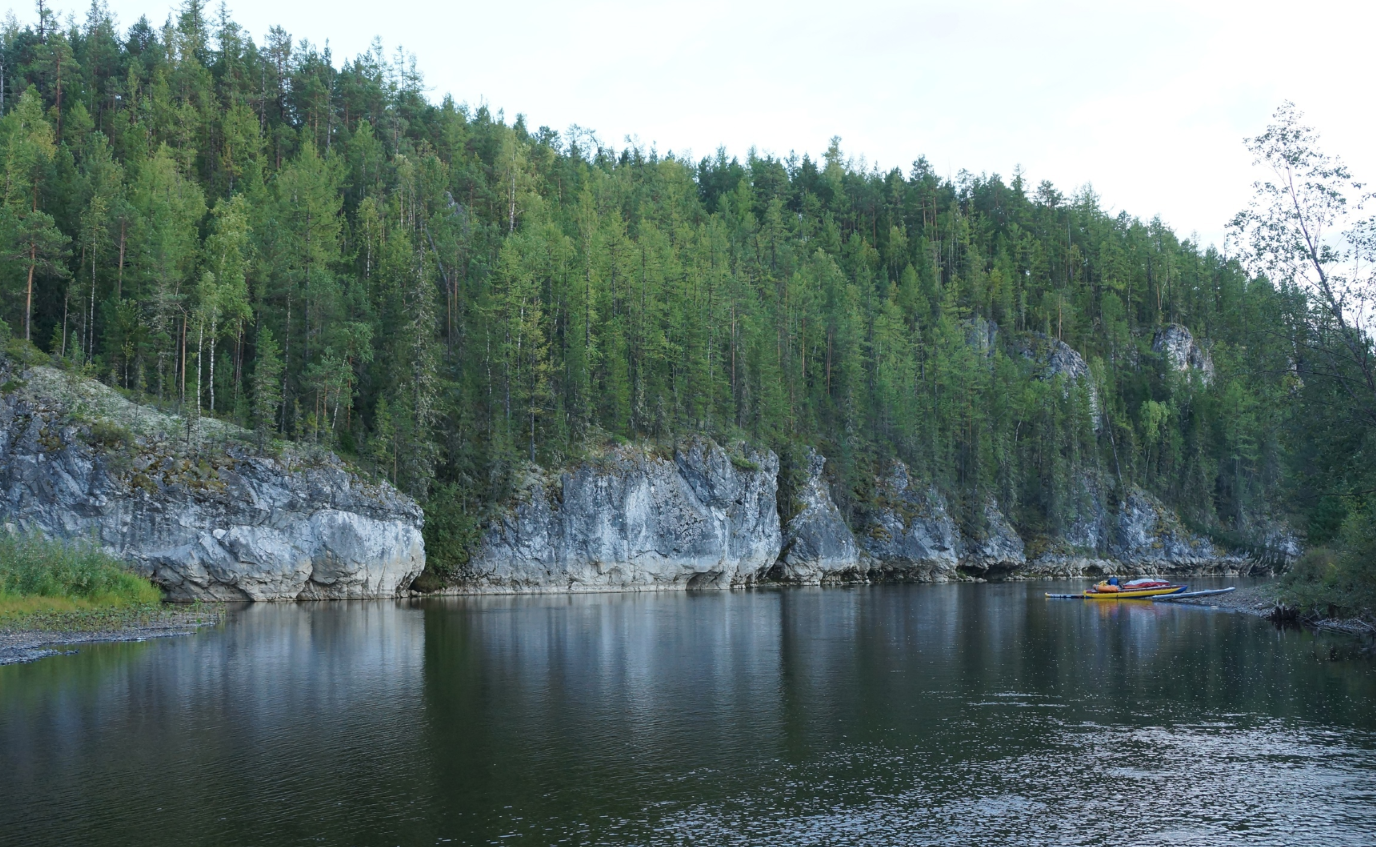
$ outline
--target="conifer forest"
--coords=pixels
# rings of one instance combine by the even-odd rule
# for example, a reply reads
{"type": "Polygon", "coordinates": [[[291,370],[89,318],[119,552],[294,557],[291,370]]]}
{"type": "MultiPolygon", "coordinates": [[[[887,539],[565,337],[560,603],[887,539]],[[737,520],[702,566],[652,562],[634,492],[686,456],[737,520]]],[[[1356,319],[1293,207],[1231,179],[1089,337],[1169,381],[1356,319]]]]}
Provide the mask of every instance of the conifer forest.
{"type": "Polygon", "coordinates": [[[877,470],[896,457],[940,489],[963,521],[979,521],[979,504],[993,497],[1026,538],[1053,535],[1074,517],[1085,479],[1110,493],[1140,486],[1173,506],[1194,529],[1238,545],[1253,544],[1261,527],[1284,520],[1324,557],[1303,564],[1316,580],[1371,585],[1373,472],[1364,441],[1376,418],[1367,332],[1267,248],[1264,202],[1239,216],[1229,251],[1192,242],[1158,221],[1105,210],[1094,192],[998,174],[939,174],[919,153],[907,168],[871,168],[834,138],[824,155],[688,155],[608,142],[579,127],[559,131],[429,93],[413,59],[380,46],[349,60],[278,28],[256,42],[221,9],[188,0],[166,21],[117,25],[98,1],[83,15],[62,19],[47,6],[0,31],[0,334],[150,403],[240,423],[261,437],[322,445],[425,503],[432,568],[454,568],[489,508],[511,496],[527,463],[553,468],[611,441],[666,444],[695,433],[769,447],[780,455],[785,483],[810,446],[827,455],[830,486],[843,514],[865,509],[877,470]],[[1166,343],[1187,330],[1195,366],[1177,367],[1166,343]]]}

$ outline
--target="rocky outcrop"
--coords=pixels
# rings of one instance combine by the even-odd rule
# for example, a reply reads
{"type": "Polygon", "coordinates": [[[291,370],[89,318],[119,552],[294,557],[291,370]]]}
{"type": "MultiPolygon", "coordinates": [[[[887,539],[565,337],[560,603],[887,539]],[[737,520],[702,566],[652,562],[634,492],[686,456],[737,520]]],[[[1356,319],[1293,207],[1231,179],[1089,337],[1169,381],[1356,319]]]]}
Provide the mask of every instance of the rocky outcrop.
{"type": "Polygon", "coordinates": [[[1273,565],[1261,559],[1219,547],[1208,539],[1186,528],[1175,513],[1150,494],[1134,487],[1118,506],[1117,512],[1108,516],[1108,543],[1096,551],[1081,550],[1068,553],[1053,553],[1040,557],[1029,565],[1025,572],[1029,576],[1091,576],[1111,573],[1132,576],[1182,576],[1206,574],[1243,574],[1268,571],[1273,565]]]}
{"type": "Polygon", "coordinates": [[[788,522],[784,530],[782,554],[770,574],[771,578],[790,583],[813,584],[862,578],[860,571],[860,552],[852,532],[831,498],[823,473],[826,459],[814,451],[808,453],[807,479],[797,495],[802,507],[788,522]]]}
{"type": "Polygon", "coordinates": [[[781,548],[781,535],[775,499],[779,459],[771,452],[738,448],[733,454],[703,437],[682,444],[668,458],[641,446],[619,447],[556,476],[533,468],[515,504],[488,526],[475,554],[459,577],[459,591],[637,590],[729,587],[759,582],[775,564],[781,548]]]}
{"type": "Polygon", "coordinates": [[[871,578],[943,582],[956,577],[962,543],[956,524],[949,514],[944,500],[934,487],[914,482],[905,463],[895,460],[887,473],[876,481],[875,503],[867,515],[859,535],[860,542],[867,557],[871,578]]]}
{"type": "Polygon", "coordinates": [[[1172,323],[1158,329],[1154,335],[1152,345],[1153,352],[1163,356],[1172,371],[1189,375],[1197,375],[1203,385],[1210,385],[1214,376],[1214,366],[1208,351],[1197,343],[1190,331],[1182,325],[1172,323]]]}
{"type": "Polygon", "coordinates": [[[1068,518],[1057,539],[1061,547],[1070,552],[1091,553],[1104,550],[1108,547],[1112,533],[1112,516],[1107,507],[1105,486],[1096,476],[1086,473],[1074,478],[1067,507],[1068,518]]]}
{"type": "Polygon", "coordinates": [[[968,536],[963,539],[959,555],[961,570],[970,575],[982,578],[1008,576],[1022,568],[1026,562],[1024,542],[999,508],[996,502],[991,498],[985,502],[982,512],[982,526],[973,528],[968,536]]]}
{"type": "MultiPolygon", "coordinates": [[[[795,495],[798,510],[781,529],[776,500],[779,462],[772,452],[695,438],[667,451],[641,445],[615,447],[558,472],[530,468],[516,500],[487,524],[482,539],[450,590],[474,592],[641,590],[748,586],[765,582],[802,583],[1136,574],[1230,573],[1274,566],[1298,555],[1298,544],[1279,522],[1246,530],[1258,540],[1247,556],[1220,548],[1185,527],[1170,509],[1139,489],[1110,505],[1108,482],[1088,475],[1072,486],[1067,522],[1053,539],[1034,538],[1034,559],[995,500],[984,501],[976,518],[958,524],[940,493],[896,461],[879,478],[853,532],[829,494],[823,456],[810,453],[804,482],[795,495]]],[[[101,384],[46,367],[18,370],[0,361],[0,525],[63,538],[91,538],[161,584],[172,599],[262,600],[382,597],[403,594],[423,568],[422,514],[417,504],[386,485],[367,482],[326,452],[289,445],[275,456],[258,456],[244,431],[208,418],[188,422],[130,402],[101,384]]]]}
{"type": "Polygon", "coordinates": [[[226,600],[337,599],[394,596],[404,591],[425,566],[421,508],[387,485],[366,482],[325,451],[309,454],[291,448],[276,458],[255,456],[242,430],[204,417],[188,430],[184,420],[130,402],[102,384],[43,366],[18,370],[3,364],[0,373],[0,521],[20,531],[35,531],[52,537],[92,539],[164,587],[169,598],[226,600]]]}
{"type": "Polygon", "coordinates": [[[966,343],[985,357],[992,356],[997,347],[999,331],[998,323],[976,316],[962,321],[962,327],[965,333],[966,343]]]}
{"type": "Polygon", "coordinates": [[[1148,565],[1163,569],[1185,568],[1217,560],[1224,555],[1224,551],[1215,548],[1210,541],[1184,528],[1177,517],[1157,500],[1139,489],[1133,489],[1119,505],[1114,528],[1115,532],[1108,551],[1112,557],[1125,563],[1148,565]]]}
{"type": "Polygon", "coordinates": [[[1303,547],[1298,537],[1283,521],[1268,517],[1260,517],[1252,521],[1250,526],[1245,528],[1246,534],[1255,540],[1252,552],[1254,557],[1277,568],[1283,568],[1296,561],[1303,553],[1303,547]]]}
{"type": "Polygon", "coordinates": [[[1017,349],[1025,359],[1033,363],[1038,377],[1042,379],[1065,378],[1067,386],[1083,384],[1087,392],[1090,416],[1094,429],[1097,433],[1101,426],[1100,402],[1090,369],[1080,353],[1058,339],[1054,339],[1039,333],[1025,333],[1016,340],[1017,349]]]}

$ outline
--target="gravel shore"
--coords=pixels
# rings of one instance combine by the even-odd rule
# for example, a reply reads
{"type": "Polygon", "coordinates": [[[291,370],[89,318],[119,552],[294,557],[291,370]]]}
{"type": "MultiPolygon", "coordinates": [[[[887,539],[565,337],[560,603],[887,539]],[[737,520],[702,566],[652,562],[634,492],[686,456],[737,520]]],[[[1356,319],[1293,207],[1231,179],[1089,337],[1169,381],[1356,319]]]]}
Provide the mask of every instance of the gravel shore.
{"type": "Polygon", "coordinates": [[[217,606],[200,606],[190,608],[162,609],[150,620],[145,616],[116,625],[97,629],[63,628],[58,617],[56,626],[52,626],[53,618],[45,619],[43,628],[19,629],[0,629],[0,665],[29,662],[46,657],[77,651],[58,648],[94,642],[124,642],[187,635],[204,626],[217,623],[223,616],[223,610],[217,606]]]}
{"type": "Polygon", "coordinates": [[[1229,593],[1195,598],[1159,598],[1158,602],[1167,601],[1177,605],[1188,605],[1210,607],[1242,612],[1262,616],[1269,614],[1278,603],[1279,587],[1274,581],[1261,584],[1243,587],[1229,593]]]}
{"type": "MultiPolygon", "coordinates": [[[[1190,605],[1216,608],[1270,618],[1278,607],[1285,607],[1280,598],[1281,588],[1275,581],[1246,587],[1226,594],[1195,598],[1187,598],[1169,601],[1178,605],[1190,605]]],[[[1298,616],[1289,618],[1294,623],[1317,630],[1363,635],[1376,635],[1376,628],[1364,620],[1340,618],[1309,618],[1298,616]]]]}

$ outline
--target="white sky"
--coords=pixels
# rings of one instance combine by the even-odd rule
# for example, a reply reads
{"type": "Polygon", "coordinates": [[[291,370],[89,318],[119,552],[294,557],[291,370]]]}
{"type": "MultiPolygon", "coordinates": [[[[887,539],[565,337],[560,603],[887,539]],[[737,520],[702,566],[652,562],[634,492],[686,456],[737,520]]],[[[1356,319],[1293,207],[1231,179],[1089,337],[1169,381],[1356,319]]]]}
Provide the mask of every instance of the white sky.
{"type": "MultiPolygon", "coordinates": [[[[1183,235],[1221,244],[1226,221],[1247,202],[1255,173],[1241,139],[1261,132],[1279,101],[1291,98],[1359,177],[1376,180],[1370,41],[1376,21],[1376,4],[1332,0],[1138,3],[998,0],[955,2],[743,2],[653,3],[622,0],[491,2],[233,0],[230,14],[260,42],[272,24],[320,46],[329,41],[337,61],[363,51],[379,35],[389,55],[398,45],[415,54],[435,101],[448,92],[459,101],[525,114],[530,127],[582,125],[619,148],[628,134],[661,150],[707,155],[721,145],[742,158],[752,145],[762,152],[820,154],[835,134],[847,154],[889,168],[925,155],[940,172],[1011,173],[1019,163],[1033,184],[1048,178],[1066,193],[1091,182],[1106,208],[1148,218],[1157,214],[1183,235]]],[[[173,3],[108,0],[123,28],[144,14],[160,25],[173,3]]],[[[56,9],[84,16],[84,2],[55,0],[56,9]]],[[[19,7],[20,21],[32,19],[32,7],[19,7]]]]}

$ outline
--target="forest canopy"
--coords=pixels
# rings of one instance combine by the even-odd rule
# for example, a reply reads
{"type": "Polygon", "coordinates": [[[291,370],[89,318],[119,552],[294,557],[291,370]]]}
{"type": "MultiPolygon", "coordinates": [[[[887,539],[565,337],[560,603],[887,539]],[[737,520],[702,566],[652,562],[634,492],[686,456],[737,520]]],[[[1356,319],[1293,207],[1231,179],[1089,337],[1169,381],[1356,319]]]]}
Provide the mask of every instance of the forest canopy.
{"type": "Polygon", "coordinates": [[[0,332],[140,397],[334,449],[420,498],[435,529],[462,537],[491,505],[508,497],[524,463],[559,465],[618,438],[667,442],[694,432],[768,445],[782,456],[786,476],[808,446],[822,451],[842,510],[863,510],[877,470],[896,457],[942,490],[966,520],[992,497],[1026,534],[1056,534],[1088,486],[1117,493],[1139,486],[1173,504],[1192,525],[1242,541],[1283,516],[1319,544],[1335,539],[1364,507],[1366,467],[1346,460],[1360,454],[1368,423],[1351,427],[1339,389],[1302,351],[1324,346],[1309,289],[1180,238],[1161,222],[1105,212],[1095,194],[989,174],[940,177],[922,157],[905,170],[858,167],[834,138],[823,157],[715,154],[697,161],[633,145],[618,150],[578,127],[563,133],[426,93],[413,60],[375,48],[346,61],[275,27],[259,45],[221,10],[188,0],[161,26],[143,18],[122,30],[100,2],[66,23],[41,2],[35,20],[0,32],[0,146],[5,178],[0,203],[0,332]],[[1181,367],[1162,340],[1184,327],[1195,341],[1199,367],[1181,367]]]}

